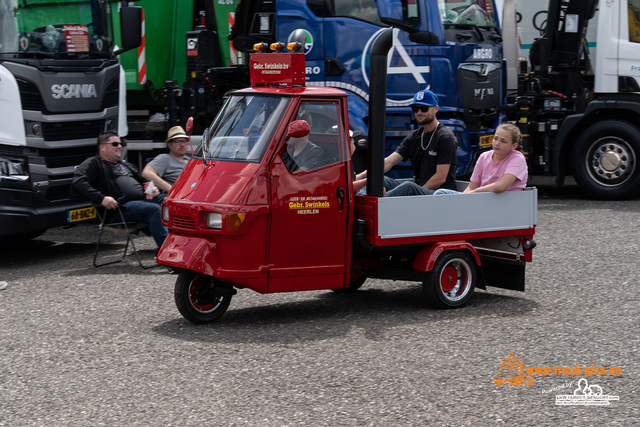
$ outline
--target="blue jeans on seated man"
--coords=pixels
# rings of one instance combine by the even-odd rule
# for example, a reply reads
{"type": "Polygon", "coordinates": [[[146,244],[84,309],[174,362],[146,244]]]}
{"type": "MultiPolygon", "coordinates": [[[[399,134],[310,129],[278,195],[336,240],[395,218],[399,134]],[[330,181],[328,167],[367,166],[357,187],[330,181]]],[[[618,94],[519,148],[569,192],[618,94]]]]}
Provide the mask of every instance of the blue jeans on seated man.
{"type": "Polygon", "coordinates": [[[392,189],[386,192],[385,197],[413,196],[414,195],[430,195],[434,194],[434,190],[428,189],[417,184],[413,182],[408,181],[399,183],[399,185],[392,189]]]}
{"type": "Polygon", "coordinates": [[[161,247],[168,234],[168,229],[162,225],[161,218],[161,205],[162,197],[159,196],[150,200],[137,200],[124,203],[123,213],[125,220],[130,221],[147,223],[151,234],[159,248],[161,247]]]}
{"type": "Polygon", "coordinates": [[[461,194],[463,193],[455,190],[447,189],[439,189],[435,191],[434,195],[449,194],[461,194]]]}
{"type": "MultiPolygon", "coordinates": [[[[389,191],[394,189],[404,183],[398,180],[385,176],[383,178],[383,186],[386,190],[388,192],[384,195],[388,194],[389,191]]],[[[366,191],[367,187],[366,186],[356,192],[356,194],[361,195],[366,195],[366,191]]]]}

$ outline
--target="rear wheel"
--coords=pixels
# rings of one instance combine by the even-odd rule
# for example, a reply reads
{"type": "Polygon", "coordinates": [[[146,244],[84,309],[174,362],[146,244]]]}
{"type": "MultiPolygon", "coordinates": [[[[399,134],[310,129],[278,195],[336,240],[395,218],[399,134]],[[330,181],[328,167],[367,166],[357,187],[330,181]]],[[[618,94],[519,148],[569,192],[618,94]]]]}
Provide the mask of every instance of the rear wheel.
{"type": "Polygon", "coordinates": [[[476,279],[476,272],[475,263],[467,253],[462,251],[451,251],[449,252],[444,252],[437,260],[432,270],[426,273],[423,283],[423,288],[428,304],[437,308],[453,308],[462,306],[469,300],[474,291],[476,279]]]}
{"type": "Polygon", "coordinates": [[[626,199],[636,196],[640,190],[640,168],[638,164],[638,159],[640,155],[640,129],[626,122],[615,120],[610,120],[606,122],[597,123],[585,130],[576,142],[572,156],[572,169],[574,177],[579,185],[587,195],[600,199],[626,199]]]}
{"type": "Polygon", "coordinates": [[[176,281],[174,292],[175,302],[178,309],[185,319],[197,324],[203,324],[213,322],[222,316],[226,311],[230,304],[231,299],[235,291],[230,285],[224,284],[209,276],[187,270],[182,270],[176,281]]]}

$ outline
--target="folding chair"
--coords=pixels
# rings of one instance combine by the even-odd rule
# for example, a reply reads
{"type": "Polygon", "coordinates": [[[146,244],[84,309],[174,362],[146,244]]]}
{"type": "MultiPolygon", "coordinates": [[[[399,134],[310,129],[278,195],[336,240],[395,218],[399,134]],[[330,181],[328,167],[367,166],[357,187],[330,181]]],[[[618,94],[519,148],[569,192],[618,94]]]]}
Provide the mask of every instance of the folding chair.
{"type": "Polygon", "coordinates": [[[148,265],[143,264],[134,242],[133,235],[137,235],[142,230],[149,226],[145,223],[129,222],[125,220],[124,215],[120,207],[110,215],[108,209],[101,207],[95,207],[98,218],[100,222],[98,236],[93,263],[95,267],[109,265],[121,262],[125,259],[130,244],[140,266],[145,269],[153,268],[158,266],[158,264],[148,265]],[[98,263],[98,255],[103,234],[105,230],[125,234],[127,239],[122,256],[118,259],[98,263]]]}

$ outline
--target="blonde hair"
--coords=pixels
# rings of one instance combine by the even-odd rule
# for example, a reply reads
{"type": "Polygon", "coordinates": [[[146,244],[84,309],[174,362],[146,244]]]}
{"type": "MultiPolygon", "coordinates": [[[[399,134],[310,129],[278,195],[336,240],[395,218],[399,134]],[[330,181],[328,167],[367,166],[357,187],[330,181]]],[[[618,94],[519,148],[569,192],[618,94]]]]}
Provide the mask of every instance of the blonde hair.
{"type": "Polygon", "coordinates": [[[522,135],[519,129],[516,125],[509,123],[503,123],[498,126],[496,130],[499,129],[503,129],[511,134],[512,139],[512,143],[517,143],[518,145],[516,149],[522,152],[522,135]]]}

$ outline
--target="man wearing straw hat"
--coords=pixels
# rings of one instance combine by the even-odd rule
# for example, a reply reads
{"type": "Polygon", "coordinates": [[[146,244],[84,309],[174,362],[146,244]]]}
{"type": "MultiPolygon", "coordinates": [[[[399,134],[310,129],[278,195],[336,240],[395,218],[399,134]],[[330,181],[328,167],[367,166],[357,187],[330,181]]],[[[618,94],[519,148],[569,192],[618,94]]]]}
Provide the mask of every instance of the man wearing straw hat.
{"type": "Polygon", "coordinates": [[[189,139],[188,135],[181,126],[174,126],[169,130],[166,142],[170,153],[164,153],[157,156],[145,166],[142,172],[142,176],[146,179],[153,182],[159,190],[168,193],[174,183],[182,171],[188,160],[186,156],[189,139]]]}

